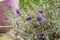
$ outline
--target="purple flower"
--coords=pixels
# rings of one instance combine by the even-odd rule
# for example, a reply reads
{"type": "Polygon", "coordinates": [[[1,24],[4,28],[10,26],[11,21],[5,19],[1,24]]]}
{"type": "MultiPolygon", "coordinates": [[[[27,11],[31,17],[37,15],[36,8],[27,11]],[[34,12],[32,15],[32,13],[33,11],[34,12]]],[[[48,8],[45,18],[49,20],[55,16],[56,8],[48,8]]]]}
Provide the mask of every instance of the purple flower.
{"type": "Polygon", "coordinates": [[[53,31],[56,29],[49,27],[48,30],[53,31]]]}
{"type": "Polygon", "coordinates": [[[47,34],[47,31],[42,31],[41,33],[45,35],[47,34]]]}
{"type": "Polygon", "coordinates": [[[21,15],[18,9],[16,9],[16,12],[20,17],[21,15]]]}
{"type": "Polygon", "coordinates": [[[38,21],[42,21],[44,19],[42,17],[38,16],[37,19],[38,21]]]}
{"type": "Polygon", "coordinates": [[[27,20],[32,20],[32,17],[28,17],[27,20]]]}
{"type": "Polygon", "coordinates": [[[16,9],[16,13],[19,14],[20,13],[18,9],[16,9]]]}
{"type": "Polygon", "coordinates": [[[44,14],[44,10],[41,10],[37,12],[40,12],[38,13],[44,14]]]}
{"type": "Polygon", "coordinates": [[[32,22],[28,22],[31,24],[32,24],[32,22]]]}
{"type": "Polygon", "coordinates": [[[46,26],[46,22],[43,22],[43,25],[46,26]]]}

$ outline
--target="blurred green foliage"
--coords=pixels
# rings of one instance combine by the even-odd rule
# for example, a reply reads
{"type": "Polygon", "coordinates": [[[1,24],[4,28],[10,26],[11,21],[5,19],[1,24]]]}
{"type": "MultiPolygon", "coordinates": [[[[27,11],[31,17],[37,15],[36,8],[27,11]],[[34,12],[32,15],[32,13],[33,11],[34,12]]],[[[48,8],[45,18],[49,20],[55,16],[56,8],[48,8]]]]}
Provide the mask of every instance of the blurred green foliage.
{"type": "Polygon", "coordinates": [[[60,1],[58,0],[19,0],[19,5],[20,11],[22,11],[21,15],[22,13],[22,16],[20,16],[22,19],[21,20],[25,19],[24,20],[24,21],[22,25],[25,25],[23,26],[19,26],[22,28],[20,30],[23,32],[19,32],[25,37],[22,37],[27,40],[55,40],[56,38],[56,40],[60,38],[60,15],[58,11],[59,7],[60,9],[59,3],[60,5],[60,1]],[[37,16],[41,16],[47,20],[44,20],[40,22],[39,23],[36,19],[37,16]],[[28,16],[32,16],[32,20],[31,21],[27,21],[26,19],[28,16]],[[43,11],[44,9],[44,14],[40,14],[38,11],[42,9],[43,11]],[[42,31],[47,31],[47,34],[45,35],[41,34],[42,31]],[[46,26],[43,25],[42,23],[43,23],[46,22],[46,26]],[[32,22],[32,24],[29,24],[29,22],[32,22]],[[53,28],[51,30],[48,28],[53,28]],[[22,17],[23,15],[23,18],[22,17]],[[24,36],[24,35],[25,35],[26,36],[24,36]],[[41,35],[42,35],[42,36],[41,37],[41,35]]]}

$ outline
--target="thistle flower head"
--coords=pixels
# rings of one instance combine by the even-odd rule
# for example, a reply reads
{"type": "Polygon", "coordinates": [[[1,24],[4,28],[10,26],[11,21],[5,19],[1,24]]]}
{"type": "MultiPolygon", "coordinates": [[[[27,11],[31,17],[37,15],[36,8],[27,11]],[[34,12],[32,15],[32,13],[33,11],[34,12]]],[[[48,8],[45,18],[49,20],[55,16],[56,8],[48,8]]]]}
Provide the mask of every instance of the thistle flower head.
{"type": "Polygon", "coordinates": [[[47,23],[45,22],[43,22],[43,24],[45,27],[47,23]]]}
{"type": "Polygon", "coordinates": [[[30,16],[26,19],[28,20],[32,20],[32,17],[30,16]]]}
{"type": "Polygon", "coordinates": [[[16,9],[16,13],[19,14],[20,13],[18,9],[16,9]]]}
{"type": "Polygon", "coordinates": [[[37,19],[38,21],[42,21],[44,19],[42,17],[38,16],[37,19]]]}
{"type": "Polygon", "coordinates": [[[47,33],[47,31],[42,31],[41,33],[44,35],[48,34],[47,33]]]}
{"type": "Polygon", "coordinates": [[[44,14],[44,10],[39,10],[38,12],[42,14],[44,14]]]}

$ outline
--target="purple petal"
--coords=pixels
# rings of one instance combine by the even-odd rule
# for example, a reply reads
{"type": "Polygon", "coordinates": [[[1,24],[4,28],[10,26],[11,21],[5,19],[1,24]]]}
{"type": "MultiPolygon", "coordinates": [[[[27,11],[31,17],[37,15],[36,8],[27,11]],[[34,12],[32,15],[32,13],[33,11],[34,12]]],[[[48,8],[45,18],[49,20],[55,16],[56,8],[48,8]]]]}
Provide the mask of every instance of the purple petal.
{"type": "Polygon", "coordinates": [[[28,17],[27,20],[32,20],[32,17],[28,17]]]}
{"type": "Polygon", "coordinates": [[[44,14],[44,10],[41,10],[37,12],[40,12],[38,13],[44,14]]]}
{"type": "Polygon", "coordinates": [[[47,35],[47,31],[42,31],[41,33],[45,35],[46,33],[47,35]]]}
{"type": "Polygon", "coordinates": [[[43,25],[46,26],[46,22],[43,22],[43,25]]]}
{"type": "Polygon", "coordinates": [[[44,19],[42,17],[38,16],[37,19],[38,21],[42,21],[44,19]]]}
{"type": "Polygon", "coordinates": [[[20,13],[18,9],[16,9],[16,13],[19,14],[20,13]]]}
{"type": "Polygon", "coordinates": [[[56,30],[55,29],[51,27],[47,28],[52,31],[56,30]]]}

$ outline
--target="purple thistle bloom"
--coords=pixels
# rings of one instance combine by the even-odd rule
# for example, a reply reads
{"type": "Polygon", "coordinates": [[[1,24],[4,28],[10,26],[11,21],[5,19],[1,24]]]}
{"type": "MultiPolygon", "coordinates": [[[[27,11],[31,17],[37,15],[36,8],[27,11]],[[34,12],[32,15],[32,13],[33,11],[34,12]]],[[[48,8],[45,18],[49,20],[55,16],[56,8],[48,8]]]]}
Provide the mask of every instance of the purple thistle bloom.
{"type": "Polygon", "coordinates": [[[42,21],[44,19],[42,17],[38,16],[37,19],[38,21],[42,21]]]}
{"type": "Polygon", "coordinates": [[[32,22],[28,22],[31,24],[32,24],[32,22]]]}
{"type": "Polygon", "coordinates": [[[49,30],[54,31],[55,29],[50,27],[49,29],[48,27],[49,30]]]}
{"type": "Polygon", "coordinates": [[[16,12],[20,17],[21,15],[18,9],[16,9],[16,12]]]}
{"type": "Polygon", "coordinates": [[[43,25],[46,26],[46,22],[43,22],[43,25]]]}
{"type": "Polygon", "coordinates": [[[40,12],[38,13],[44,14],[44,10],[41,10],[37,12],[40,12]]]}
{"type": "Polygon", "coordinates": [[[41,33],[45,35],[47,34],[47,31],[42,31],[41,33]]]}
{"type": "Polygon", "coordinates": [[[16,9],[16,13],[19,14],[20,13],[18,9],[16,9]]]}
{"type": "Polygon", "coordinates": [[[32,17],[28,17],[27,20],[32,20],[32,17]]]}

